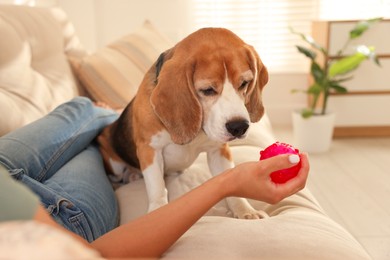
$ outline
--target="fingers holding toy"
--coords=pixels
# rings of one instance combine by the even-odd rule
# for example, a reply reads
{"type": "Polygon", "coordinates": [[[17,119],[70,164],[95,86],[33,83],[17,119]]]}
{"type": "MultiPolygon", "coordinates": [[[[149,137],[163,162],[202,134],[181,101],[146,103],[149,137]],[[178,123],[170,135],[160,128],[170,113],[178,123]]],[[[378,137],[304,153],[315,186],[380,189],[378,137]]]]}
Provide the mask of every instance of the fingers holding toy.
{"type": "Polygon", "coordinates": [[[263,199],[261,200],[271,204],[279,203],[283,199],[292,195],[301,190],[305,187],[308,175],[310,169],[307,155],[303,153],[297,155],[293,154],[287,154],[277,155],[273,157],[259,161],[259,163],[264,163],[260,168],[264,170],[259,179],[262,179],[262,193],[263,199]],[[297,166],[299,166],[298,170],[292,178],[290,174],[288,179],[283,176],[279,176],[281,170],[292,169],[290,168],[297,169],[297,166]],[[284,182],[278,182],[278,175],[284,182]]]}
{"type": "Polygon", "coordinates": [[[231,196],[236,196],[249,198],[263,201],[269,203],[274,204],[287,197],[292,195],[305,187],[309,171],[309,164],[307,155],[297,151],[293,153],[292,152],[277,154],[264,158],[257,162],[249,162],[238,165],[233,169],[232,174],[231,182],[233,189],[231,196]],[[283,174],[287,174],[289,176],[283,176],[283,174]]]}
{"type": "Polygon", "coordinates": [[[301,167],[301,164],[299,156],[299,150],[290,145],[285,143],[276,142],[265,149],[260,152],[260,160],[262,160],[273,157],[280,154],[290,154],[289,160],[290,159],[292,163],[296,162],[296,165],[286,168],[282,168],[271,173],[271,179],[276,183],[284,183],[293,178],[297,175],[301,167]]]}
{"type": "MultiPolygon", "coordinates": [[[[295,165],[300,167],[294,177],[290,178],[284,182],[275,182],[273,177],[274,171],[270,175],[270,180],[269,184],[273,186],[269,194],[271,195],[269,199],[272,204],[276,203],[287,197],[292,195],[303,189],[306,185],[307,180],[310,168],[308,157],[306,153],[301,153],[298,155],[282,155],[287,156],[288,160],[292,163],[292,158],[299,158],[299,162],[295,164],[295,165]]],[[[267,160],[277,159],[280,155],[273,158],[267,160]]],[[[287,168],[280,167],[276,170],[285,169],[287,168]]],[[[290,168],[294,168],[294,166],[290,168]]]]}
{"type": "MultiPolygon", "coordinates": [[[[284,143],[276,142],[265,149],[260,152],[260,161],[265,160],[269,160],[273,157],[283,155],[288,156],[288,160],[293,165],[287,166],[279,165],[278,162],[270,161],[275,167],[275,171],[271,171],[270,177],[276,188],[283,191],[277,195],[282,196],[280,197],[274,195],[274,199],[278,201],[297,192],[305,187],[310,167],[309,164],[307,154],[299,153],[299,150],[295,148],[291,145],[284,143]]],[[[280,160],[277,161],[281,162],[280,160]]]]}

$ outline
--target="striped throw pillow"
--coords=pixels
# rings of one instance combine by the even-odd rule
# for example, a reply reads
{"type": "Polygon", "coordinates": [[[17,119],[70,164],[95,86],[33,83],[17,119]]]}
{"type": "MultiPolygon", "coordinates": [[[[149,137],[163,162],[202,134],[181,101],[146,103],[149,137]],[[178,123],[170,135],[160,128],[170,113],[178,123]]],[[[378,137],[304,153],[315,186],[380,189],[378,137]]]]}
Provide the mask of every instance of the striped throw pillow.
{"type": "Polygon", "coordinates": [[[103,102],[115,109],[124,108],[136,94],[138,87],[147,71],[162,52],[172,47],[174,45],[148,21],[145,21],[143,25],[134,32],[127,35],[92,54],[85,56],[79,62],[72,61],[71,64],[78,78],[85,89],[93,100],[103,102]]]}

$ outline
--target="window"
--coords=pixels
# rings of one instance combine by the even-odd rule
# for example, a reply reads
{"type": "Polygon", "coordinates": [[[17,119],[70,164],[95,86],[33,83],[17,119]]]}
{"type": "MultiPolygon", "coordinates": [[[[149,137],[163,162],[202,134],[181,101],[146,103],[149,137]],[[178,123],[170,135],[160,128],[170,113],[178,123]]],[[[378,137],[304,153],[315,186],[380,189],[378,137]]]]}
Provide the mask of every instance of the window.
{"type": "Polygon", "coordinates": [[[292,34],[289,30],[289,26],[292,26],[295,30],[303,33],[310,34],[311,28],[311,21],[318,19],[362,19],[380,16],[386,17],[390,17],[390,0],[274,0],[193,0],[194,20],[195,29],[203,27],[224,27],[230,29],[238,35],[245,41],[255,47],[263,61],[271,72],[276,73],[284,73],[307,72],[309,64],[307,59],[297,52],[295,45],[303,43],[298,36],[292,34]]]}
{"type": "Polygon", "coordinates": [[[375,17],[390,17],[390,0],[350,0],[323,0],[319,2],[319,11],[318,18],[322,20],[350,20],[369,19],[375,17]]]}

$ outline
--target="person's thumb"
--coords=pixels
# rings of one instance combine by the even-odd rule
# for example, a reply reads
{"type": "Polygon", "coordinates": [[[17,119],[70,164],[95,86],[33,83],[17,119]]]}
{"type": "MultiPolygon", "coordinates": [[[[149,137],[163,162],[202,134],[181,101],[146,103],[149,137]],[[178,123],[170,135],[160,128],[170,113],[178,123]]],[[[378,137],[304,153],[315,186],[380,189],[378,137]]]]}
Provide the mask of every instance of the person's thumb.
{"type": "Polygon", "coordinates": [[[262,160],[265,165],[264,166],[267,170],[270,173],[278,170],[285,169],[289,168],[294,166],[300,162],[300,156],[296,154],[282,154],[273,157],[262,160]]]}

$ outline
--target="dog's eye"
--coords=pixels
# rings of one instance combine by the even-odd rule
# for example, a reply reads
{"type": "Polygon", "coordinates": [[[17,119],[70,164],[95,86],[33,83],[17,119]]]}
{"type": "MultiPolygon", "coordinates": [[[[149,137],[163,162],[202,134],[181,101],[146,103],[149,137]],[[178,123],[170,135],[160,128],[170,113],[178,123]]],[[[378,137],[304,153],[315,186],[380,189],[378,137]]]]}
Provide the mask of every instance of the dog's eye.
{"type": "Polygon", "coordinates": [[[211,87],[208,88],[204,89],[203,89],[200,91],[204,94],[202,95],[208,96],[212,96],[218,93],[211,87]]]}
{"type": "Polygon", "coordinates": [[[239,88],[239,90],[244,90],[247,86],[249,82],[244,80],[241,84],[239,88]]]}

